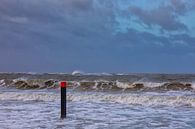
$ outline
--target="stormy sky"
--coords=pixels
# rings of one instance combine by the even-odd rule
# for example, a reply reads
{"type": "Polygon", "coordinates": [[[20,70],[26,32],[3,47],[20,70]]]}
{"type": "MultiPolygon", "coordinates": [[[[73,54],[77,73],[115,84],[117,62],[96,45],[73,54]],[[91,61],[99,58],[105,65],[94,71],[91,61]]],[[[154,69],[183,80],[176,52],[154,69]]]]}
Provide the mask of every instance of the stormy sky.
{"type": "Polygon", "coordinates": [[[0,0],[0,72],[71,72],[75,70],[80,70],[85,72],[132,73],[143,73],[147,72],[152,73],[195,73],[195,0],[0,0]]]}

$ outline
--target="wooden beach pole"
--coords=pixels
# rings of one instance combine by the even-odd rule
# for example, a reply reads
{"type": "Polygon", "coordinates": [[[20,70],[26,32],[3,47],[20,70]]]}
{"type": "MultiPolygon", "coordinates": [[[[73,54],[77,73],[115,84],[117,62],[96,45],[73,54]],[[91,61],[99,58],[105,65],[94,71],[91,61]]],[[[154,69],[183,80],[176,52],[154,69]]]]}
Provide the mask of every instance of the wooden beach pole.
{"type": "Polygon", "coordinates": [[[67,109],[66,105],[67,101],[66,103],[67,99],[66,101],[66,94],[67,82],[66,81],[62,81],[61,83],[60,81],[61,93],[61,119],[67,118],[66,117],[66,107],[67,109]]]}

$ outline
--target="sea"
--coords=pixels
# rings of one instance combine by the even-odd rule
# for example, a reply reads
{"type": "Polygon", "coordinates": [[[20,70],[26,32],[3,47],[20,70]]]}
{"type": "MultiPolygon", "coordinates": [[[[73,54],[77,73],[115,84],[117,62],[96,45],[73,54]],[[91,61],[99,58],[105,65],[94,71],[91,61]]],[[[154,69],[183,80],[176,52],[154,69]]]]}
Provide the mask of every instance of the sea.
{"type": "Polygon", "coordinates": [[[90,74],[76,73],[72,74],[64,73],[0,73],[0,129],[195,129],[195,74],[160,74],[142,73],[120,74],[108,74],[104,73],[100,74],[90,74]],[[67,81],[67,116],[64,120],[60,118],[60,101],[61,91],[59,84],[62,81],[67,81]]]}

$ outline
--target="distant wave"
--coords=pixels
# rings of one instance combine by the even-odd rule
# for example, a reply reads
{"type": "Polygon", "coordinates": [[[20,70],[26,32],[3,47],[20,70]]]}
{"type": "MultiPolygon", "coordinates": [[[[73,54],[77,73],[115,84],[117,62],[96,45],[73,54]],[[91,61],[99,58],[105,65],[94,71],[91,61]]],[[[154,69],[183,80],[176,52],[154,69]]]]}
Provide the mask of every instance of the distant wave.
{"type": "MultiPolygon", "coordinates": [[[[82,71],[78,70],[76,70],[72,72],[72,75],[91,75],[102,76],[100,75],[110,76],[114,74],[104,72],[100,73],[86,73],[82,71]]],[[[122,74],[121,73],[121,75],[122,75],[122,74]]]]}
{"type": "MultiPolygon", "coordinates": [[[[191,82],[183,82],[171,81],[161,82],[145,81],[141,80],[129,82],[122,82],[117,80],[115,81],[100,80],[90,81],[85,80],[79,81],[68,81],[68,88],[79,91],[92,91],[90,90],[99,91],[134,91],[138,90],[145,91],[163,91],[176,90],[191,91],[195,91],[195,83],[191,82]]],[[[59,88],[59,81],[61,80],[50,79],[46,80],[42,79],[30,79],[26,77],[21,77],[23,78],[11,79],[4,79],[0,80],[0,86],[3,87],[11,88],[24,89],[36,89],[55,88],[59,88]]]]}
{"type": "Polygon", "coordinates": [[[117,91],[121,90],[126,91],[138,90],[147,91],[159,91],[176,90],[181,90],[194,91],[195,89],[195,85],[194,83],[178,82],[164,82],[160,83],[154,82],[134,82],[128,82],[110,81],[82,81],[78,82],[72,81],[74,82],[69,82],[69,86],[77,90],[88,90],[105,91],[117,91]]]}

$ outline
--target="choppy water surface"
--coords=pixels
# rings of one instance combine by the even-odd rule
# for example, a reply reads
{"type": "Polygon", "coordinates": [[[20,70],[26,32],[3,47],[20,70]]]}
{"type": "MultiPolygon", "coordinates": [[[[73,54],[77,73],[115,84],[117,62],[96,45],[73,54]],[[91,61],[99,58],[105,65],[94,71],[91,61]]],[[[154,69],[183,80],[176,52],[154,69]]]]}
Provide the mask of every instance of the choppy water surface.
{"type": "MultiPolygon", "coordinates": [[[[8,77],[6,78],[1,78],[0,85],[1,85],[0,92],[0,128],[10,129],[37,128],[49,128],[53,129],[57,128],[72,129],[105,129],[103,128],[114,129],[144,128],[148,129],[155,128],[171,129],[169,128],[190,129],[195,128],[195,94],[193,85],[188,85],[193,83],[193,79],[189,80],[185,79],[181,81],[176,79],[173,81],[164,80],[158,81],[136,81],[136,82],[116,80],[91,80],[70,80],[71,87],[69,87],[67,94],[68,103],[67,106],[67,118],[63,120],[60,119],[60,89],[54,86],[27,90],[21,90],[20,88],[28,87],[27,82],[26,84],[19,79],[20,83],[13,81],[7,81],[8,77]],[[140,82],[145,85],[140,86],[140,82]],[[138,87],[134,87],[136,83],[138,87]],[[18,89],[16,87],[20,85],[18,89]]],[[[44,84],[39,81],[35,84],[39,85],[44,84]]],[[[18,76],[17,78],[11,78],[14,80],[18,80],[18,76]]],[[[48,80],[41,80],[44,82],[48,80]]],[[[56,81],[62,80],[60,79],[56,81]]]]}

